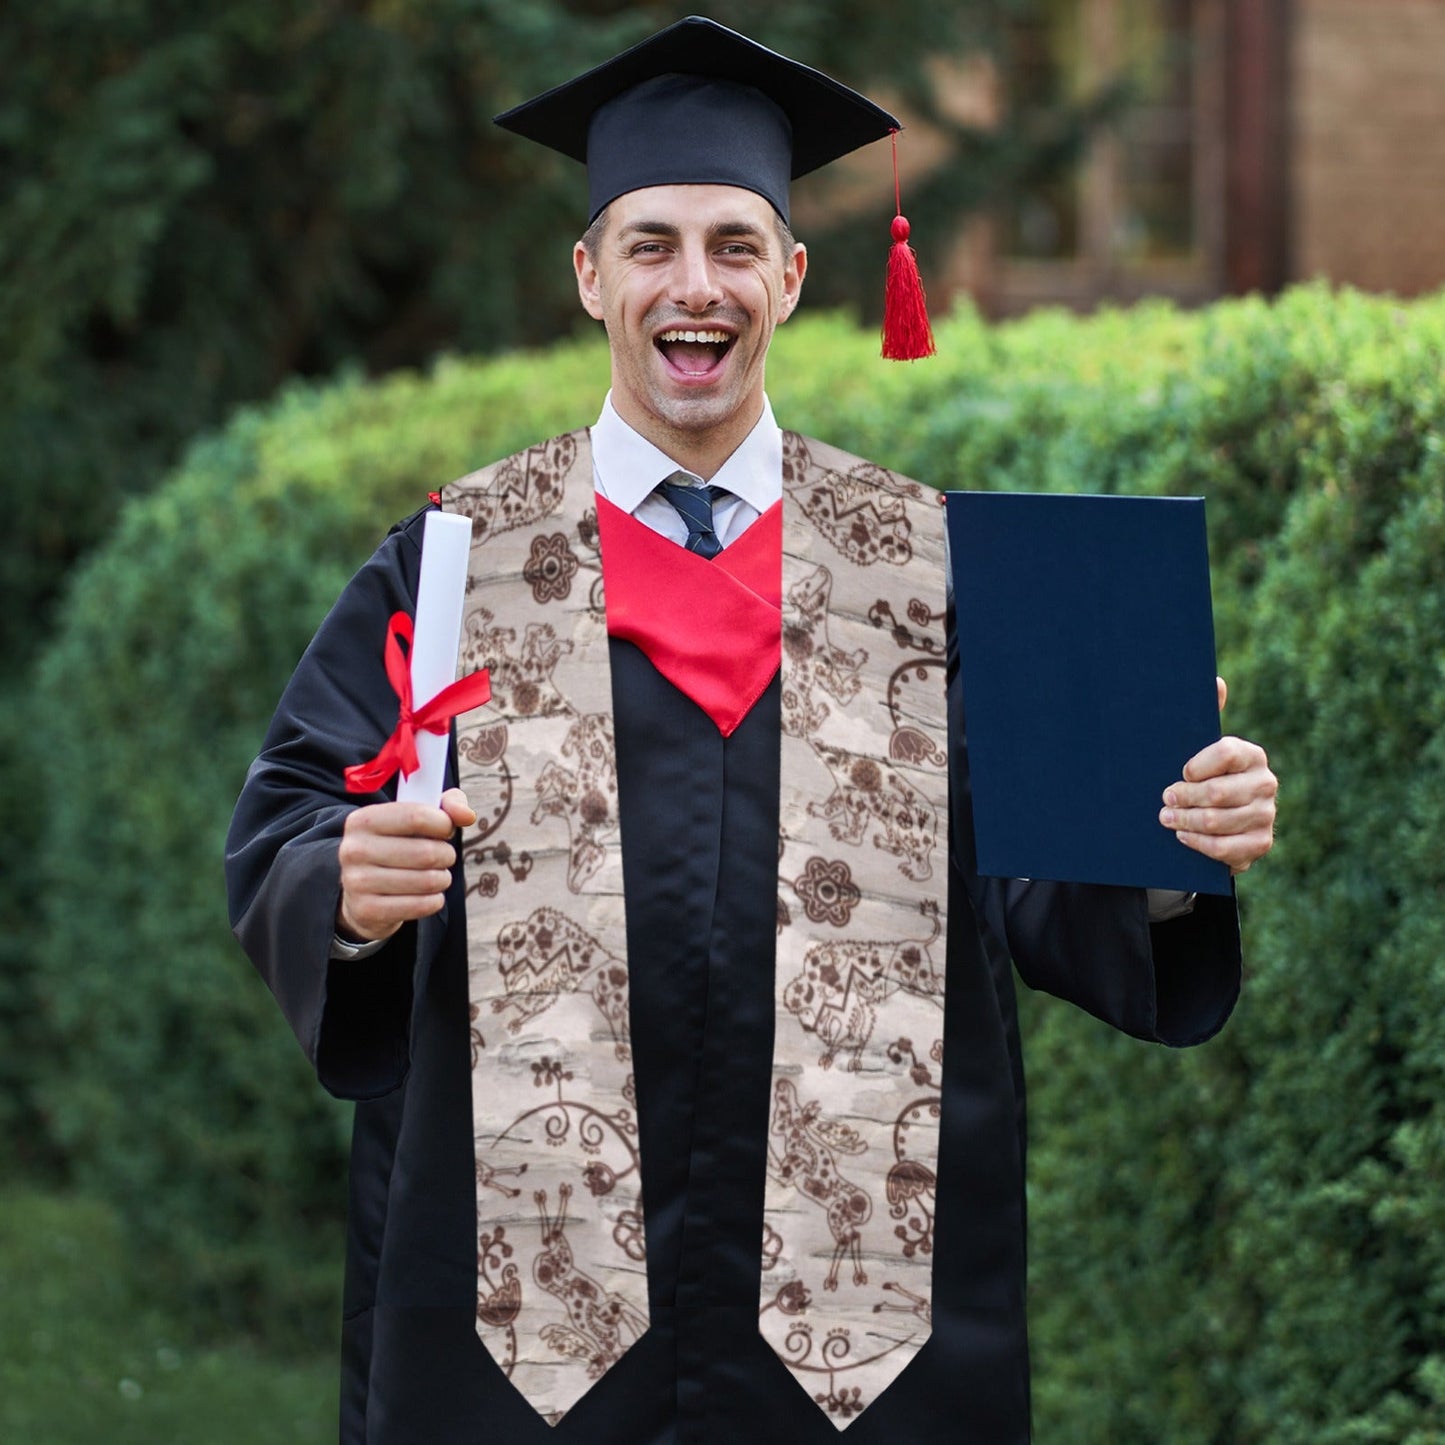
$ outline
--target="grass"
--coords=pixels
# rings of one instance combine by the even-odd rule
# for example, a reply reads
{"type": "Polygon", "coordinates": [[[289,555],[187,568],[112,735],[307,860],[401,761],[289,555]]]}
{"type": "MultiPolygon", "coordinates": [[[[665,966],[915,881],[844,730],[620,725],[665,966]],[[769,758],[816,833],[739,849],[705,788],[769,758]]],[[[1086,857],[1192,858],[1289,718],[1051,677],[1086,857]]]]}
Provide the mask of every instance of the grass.
{"type": "Polygon", "coordinates": [[[333,1358],[280,1361],[249,1342],[189,1344],[184,1328],[162,1308],[145,1300],[113,1211],[96,1199],[11,1189],[0,1194],[0,1440],[14,1445],[187,1445],[323,1445],[336,1440],[337,1359],[333,1358]]]}

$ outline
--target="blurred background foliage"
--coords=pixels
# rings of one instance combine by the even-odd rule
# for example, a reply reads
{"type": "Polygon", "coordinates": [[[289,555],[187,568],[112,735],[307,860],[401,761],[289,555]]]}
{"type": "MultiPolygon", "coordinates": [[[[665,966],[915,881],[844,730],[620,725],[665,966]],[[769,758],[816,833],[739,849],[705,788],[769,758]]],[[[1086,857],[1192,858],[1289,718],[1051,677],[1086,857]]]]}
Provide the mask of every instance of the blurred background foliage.
{"type": "MultiPolygon", "coordinates": [[[[605,347],[579,329],[567,260],[583,201],[576,168],[493,133],[489,115],[685,13],[680,7],[581,0],[329,0],[325,3],[56,0],[0,12],[0,433],[9,513],[0,606],[0,1164],[10,1184],[0,1198],[0,1439],[70,1441],[324,1439],[331,1431],[347,1116],[324,1098],[225,927],[219,858],[230,807],[281,686],[320,616],[388,523],[441,481],[594,415],[606,377],[605,347]],[[312,1370],[276,1366],[266,1352],[317,1348],[312,1370]]],[[[778,333],[769,388],[783,421],[939,485],[1207,495],[1218,628],[1233,729],[1264,738],[1286,785],[1277,853],[1241,886],[1251,973],[1236,1021],[1216,1043],[1176,1057],[1122,1040],[1069,1010],[1026,1001],[1033,1137],[1031,1202],[1037,1439],[1135,1445],[1445,1441],[1445,964],[1445,849],[1445,298],[1402,304],[1312,289],[1185,314],[1160,306],[987,327],[966,309],[939,323],[940,358],[921,367],[881,368],[872,330],[827,305],[876,295],[892,194],[883,175],[879,210],[810,240],[809,312],[778,333]]],[[[1065,164],[1117,92],[985,136],[939,113],[921,55],[989,46],[1020,0],[961,6],[730,2],[709,12],[936,121],[960,157],[904,198],[921,247],[997,190],[1065,164]]]]}

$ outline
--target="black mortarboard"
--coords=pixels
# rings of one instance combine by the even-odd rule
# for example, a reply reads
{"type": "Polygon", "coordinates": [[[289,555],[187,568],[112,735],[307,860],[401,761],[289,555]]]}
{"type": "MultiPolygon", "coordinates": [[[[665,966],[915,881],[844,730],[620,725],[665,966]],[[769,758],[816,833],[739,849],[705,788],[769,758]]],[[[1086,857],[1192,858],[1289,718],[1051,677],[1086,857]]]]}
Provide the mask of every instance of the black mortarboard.
{"type": "Polygon", "coordinates": [[[496,124],[587,164],[591,220],[618,195],[648,186],[671,184],[724,184],[760,193],[787,221],[789,181],[900,128],[898,120],[865,97],[818,71],[789,59],[709,19],[695,16],[681,20],[584,74],[496,117],[496,124]]]}

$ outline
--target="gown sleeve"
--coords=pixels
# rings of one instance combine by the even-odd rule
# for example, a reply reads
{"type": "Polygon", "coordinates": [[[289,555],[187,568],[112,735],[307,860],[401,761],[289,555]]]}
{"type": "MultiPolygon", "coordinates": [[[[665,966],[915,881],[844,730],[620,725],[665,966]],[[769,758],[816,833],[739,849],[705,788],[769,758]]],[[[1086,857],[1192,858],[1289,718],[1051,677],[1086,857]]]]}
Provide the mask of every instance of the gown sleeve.
{"type": "Polygon", "coordinates": [[[296,667],[240,794],[227,839],[225,865],[232,928],[280,1006],[324,1087],[340,1098],[379,1098],[400,1086],[407,1072],[417,928],[407,924],[378,951],[362,959],[332,960],[330,953],[340,889],[339,841],[347,813],[363,803],[384,801],[382,793],[362,797],[346,792],[343,769],[373,757],[396,724],[397,700],[383,670],[386,627],[393,611],[414,611],[424,510],[398,525],[347,586],[296,667]]]}
{"type": "Polygon", "coordinates": [[[963,704],[954,635],[950,617],[948,671],[950,733],[951,841],[954,862],[964,875],[975,912],[992,941],[1010,955],[1021,978],[1029,986],[1067,1000],[1114,1027],[1139,1038],[1179,1047],[1205,1041],[1223,1026],[1239,995],[1242,962],[1235,897],[1199,894],[1190,914],[1151,925],[1145,889],[980,876],[977,871],[963,704]]]}

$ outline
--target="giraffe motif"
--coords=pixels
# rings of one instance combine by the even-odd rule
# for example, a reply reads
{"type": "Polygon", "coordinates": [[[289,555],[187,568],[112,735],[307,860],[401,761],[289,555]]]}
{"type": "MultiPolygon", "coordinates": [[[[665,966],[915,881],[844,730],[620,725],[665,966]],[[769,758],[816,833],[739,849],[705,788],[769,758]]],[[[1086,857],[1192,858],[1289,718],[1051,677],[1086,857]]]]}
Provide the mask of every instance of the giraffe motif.
{"type": "Polygon", "coordinates": [[[820,1119],[817,1100],[800,1105],[795,1085],[787,1078],[775,1082],[774,1111],[770,1127],[769,1170],[779,1182],[795,1187],[801,1194],[823,1209],[836,1246],[823,1289],[836,1291],[841,1262],[846,1254],[853,1263],[852,1283],[859,1286],[867,1283],[861,1252],[861,1228],[871,1218],[872,1204],[867,1192],[838,1173],[837,1154],[858,1155],[867,1147],[855,1131],[840,1122],[820,1119]],[[775,1148],[771,1136],[776,1136],[781,1143],[775,1148]]]}

